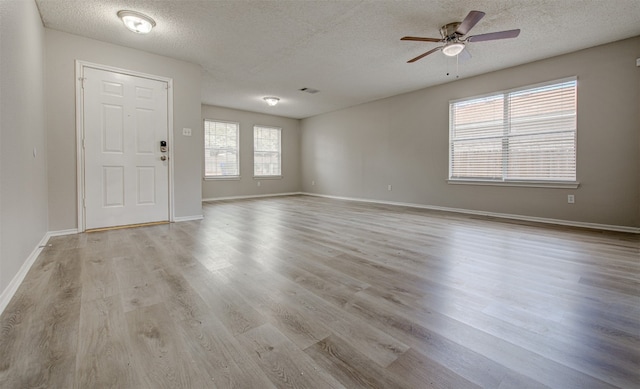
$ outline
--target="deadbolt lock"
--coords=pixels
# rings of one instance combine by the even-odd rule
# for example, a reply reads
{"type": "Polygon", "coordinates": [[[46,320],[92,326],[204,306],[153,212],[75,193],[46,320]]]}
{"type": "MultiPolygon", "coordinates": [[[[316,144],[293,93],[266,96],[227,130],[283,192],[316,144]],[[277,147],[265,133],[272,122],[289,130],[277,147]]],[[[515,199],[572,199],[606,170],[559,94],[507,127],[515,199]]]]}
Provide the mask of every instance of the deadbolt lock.
{"type": "Polygon", "coordinates": [[[163,161],[166,161],[167,160],[167,156],[163,155],[159,158],[163,161]]]}

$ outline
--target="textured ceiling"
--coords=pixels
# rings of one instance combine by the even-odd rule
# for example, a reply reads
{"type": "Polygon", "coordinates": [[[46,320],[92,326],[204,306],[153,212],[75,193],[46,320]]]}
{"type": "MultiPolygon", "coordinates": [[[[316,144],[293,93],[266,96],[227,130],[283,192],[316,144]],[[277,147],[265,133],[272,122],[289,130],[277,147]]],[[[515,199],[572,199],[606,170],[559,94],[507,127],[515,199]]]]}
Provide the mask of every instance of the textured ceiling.
{"type": "Polygon", "coordinates": [[[473,58],[459,65],[459,77],[463,78],[554,56],[626,38],[640,35],[640,0],[501,0],[467,1],[434,0],[414,1],[380,0],[275,1],[103,0],[35,0],[46,27],[199,64],[202,68],[202,103],[297,118],[303,118],[434,85],[452,81],[456,72],[456,62],[438,52],[410,65],[406,61],[438,45],[434,43],[399,41],[405,35],[439,37],[439,27],[447,23],[461,21],[471,9],[483,11],[487,14],[472,30],[471,35],[518,28],[522,30],[518,39],[470,43],[468,49],[473,58]],[[115,14],[122,9],[136,10],[151,16],[158,24],[148,36],[137,35],[125,29],[115,14]],[[270,95],[281,97],[280,105],[269,108],[261,98],[270,95]],[[302,93],[298,90],[305,87],[319,89],[317,94],[302,93]]]}

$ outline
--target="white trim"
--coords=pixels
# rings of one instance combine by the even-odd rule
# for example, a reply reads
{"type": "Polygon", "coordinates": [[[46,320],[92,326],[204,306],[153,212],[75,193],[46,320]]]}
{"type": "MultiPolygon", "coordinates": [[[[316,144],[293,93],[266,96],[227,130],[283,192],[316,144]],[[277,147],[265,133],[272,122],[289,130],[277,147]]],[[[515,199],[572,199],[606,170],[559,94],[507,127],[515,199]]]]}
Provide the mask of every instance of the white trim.
{"type": "Polygon", "coordinates": [[[167,139],[169,146],[168,150],[169,152],[169,174],[168,181],[169,189],[168,187],[169,203],[169,222],[175,222],[175,199],[174,176],[175,170],[174,165],[175,158],[174,151],[175,147],[174,138],[174,129],[173,124],[174,120],[173,113],[174,102],[173,89],[173,78],[161,78],[158,80],[163,80],[167,82],[168,91],[167,92],[167,123],[168,139],[167,139]]]}
{"type": "Polygon", "coordinates": [[[76,111],[76,140],[77,156],[76,163],[77,185],[77,221],[78,225],[77,232],[84,232],[86,228],[86,221],[84,209],[84,190],[85,186],[84,177],[84,161],[85,159],[83,143],[84,133],[84,119],[83,114],[84,108],[83,104],[84,100],[83,86],[84,76],[84,68],[90,68],[144,78],[167,83],[167,125],[169,149],[169,175],[168,180],[169,212],[168,214],[170,223],[175,221],[174,167],[173,106],[173,79],[100,64],[93,63],[81,60],[75,60],[76,111]]]}
{"type": "Polygon", "coordinates": [[[270,176],[253,176],[253,179],[256,180],[274,180],[283,179],[283,176],[281,175],[274,175],[270,176]]]}
{"type": "Polygon", "coordinates": [[[343,200],[393,205],[416,208],[450,212],[499,218],[534,222],[591,229],[602,230],[640,234],[640,227],[633,227],[574,221],[558,219],[536,217],[512,214],[481,211],[457,208],[444,207],[409,203],[388,201],[360,198],[327,195],[321,194],[303,192],[299,194],[305,195],[343,200]]]}
{"type": "Polygon", "coordinates": [[[203,220],[205,216],[201,215],[191,215],[193,216],[176,217],[174,218],[174,222],[181,222],[192,221],[203,220]]]}
{"type": "Polygon", "coordinates": [[[8,285],[2,292],[0,295],[0,315],[4,311],[15,294],[32,266],[52,235],[50,233],[46,233],[25,261],[8,285]]]}
{"type": "Polygon", "coordinates": [[[457,185],[472,185],[495,186],[524,187],[552,188],[563,189],[576,189],[580,186],[580,182],[565,182],[567,183],[551,181],[498,181],[482,180],[460,179],[448,179],[446,183],[457,185]]]}
{"type": "Polygon", "coordinates": [[[44,248],[47,246],[48,242],[51,237],[77,234],[79,230],[75,229],[51,231],[46,233],[38,244],[27,258],[14,277],[0,295],[0,315],[4,311],[22,283],[27,274],[44,248]]]}
{"type": "Polygon", "coordinates": [[[205,181],[237,181],[241,180],[241,176],[206,176],[202,179],[205,181]]]}
{"type": "Polygon", "coordinates": [[[49,231],[48,233],[50,237],[59,236],[71,235],[78,234],[78,229],[66,229],[68,230],[49,231]]]}
{"type": "Polygon", "coordinates": [[[38,244],[27,258],[17,273],[5,289],[0,295],[0,315],[4,311],[22,283],[27,274],[44,248],[47,246],[48,242],[51,237],[77,234],[79,229],[68,229],[66,230],[50,231],[46,233],[38,244]]]}
{"type": "Polygon", "coordinates": [[[84,62],[76,60],[75,65],[76,107],[76,157],[77,197],[77,227],[79,231],[85,231],[84,198],[84,154],[83,150],[84,118],[83,114],[84,110],[83,80],[84,81],[83,73],[84,62]]]}
{"type": "Polygon", "coordinates": [[[301,195],[307,193],[297,192],[290,192],[288,193],[283,193],[265,194],[257,195],[235,196],[224,197],[210,198],[202,199],[202,202],[208,202],[228,200],[232,200],[247,199],[256,198],[275,197],[286,196],[301,195]]]}

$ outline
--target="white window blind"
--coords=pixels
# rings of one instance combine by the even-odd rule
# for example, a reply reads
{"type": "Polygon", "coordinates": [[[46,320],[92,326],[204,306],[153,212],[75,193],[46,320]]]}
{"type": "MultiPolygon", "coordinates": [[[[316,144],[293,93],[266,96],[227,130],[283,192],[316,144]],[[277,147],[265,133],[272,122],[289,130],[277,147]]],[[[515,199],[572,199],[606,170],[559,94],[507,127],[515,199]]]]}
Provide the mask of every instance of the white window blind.
{"type": "Polygon", "coordinates": [[[205,177],[217,178],[226,177],[239,177],[239,123],[205,120],[204,126],[205,162],[205,177]]]}
{"type": "Polygon", "coordinates": [[[268,127],[262,126],[254,126],[254,176],[281,176],[281,128],[268,127]]]}
{"type": "Polygon", "coordinates": [[[450,102],[450,180],[479,180],[503,182],[514,181],[576,182],[576,79],[572,78],[480,97],[450,102]]]}

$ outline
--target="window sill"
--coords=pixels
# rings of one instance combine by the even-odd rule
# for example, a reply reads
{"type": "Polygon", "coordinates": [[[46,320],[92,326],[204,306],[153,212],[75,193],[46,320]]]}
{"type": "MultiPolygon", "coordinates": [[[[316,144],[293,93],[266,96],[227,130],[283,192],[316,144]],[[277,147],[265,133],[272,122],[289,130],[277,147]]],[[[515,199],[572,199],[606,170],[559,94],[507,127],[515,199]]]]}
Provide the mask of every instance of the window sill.
{"type": "Polygon", "coordinates": [[[205,182],[206,181],[236,181],[241,179],[241,177],[239,176],[208,176],[204,177],[205,182]]]}
{"type": "Polygon", "coordinates": [[[577,189],[581,183],[577,182],[560,182],[538,181],[495,181],[473,180],[450,179],[446,181],[450,184],[461,185],[470,185],[493,186],[523,187],[549,188],[566,189],[577,189]]]}
{"type": "Polygon", "coordinates": [[[284,177],[280,175],[278,176],[253,176],[254,180],[263,180],[268,179],[266,180],[273,179],[281,179],[284,177]]]}

